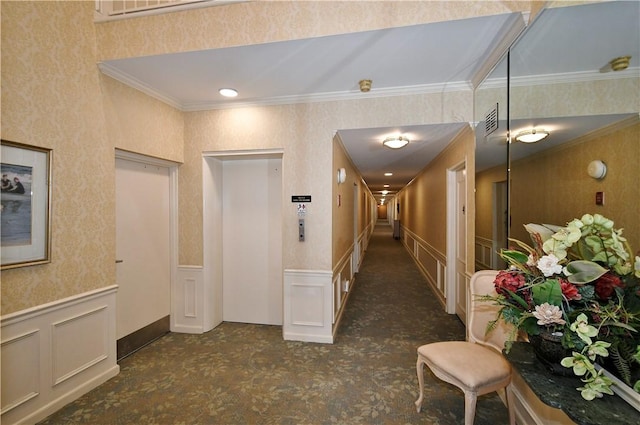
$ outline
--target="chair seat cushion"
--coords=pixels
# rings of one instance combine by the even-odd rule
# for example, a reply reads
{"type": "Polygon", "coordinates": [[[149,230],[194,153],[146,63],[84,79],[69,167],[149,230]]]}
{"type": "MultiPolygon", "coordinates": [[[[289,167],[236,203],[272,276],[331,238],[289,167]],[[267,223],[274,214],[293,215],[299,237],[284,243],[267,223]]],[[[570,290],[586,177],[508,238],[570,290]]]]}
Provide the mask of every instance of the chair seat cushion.
{"type": "Polygon", "coordinates": [[[445,341],[420,346],[417,351],[424,359],[431,370],[442,379],[451,383],[460,384],[472,391],[498,383],[510,378],[511,368],[508,362],[501,354],[490,348],[475,343],[464,341],[445,341]]]}

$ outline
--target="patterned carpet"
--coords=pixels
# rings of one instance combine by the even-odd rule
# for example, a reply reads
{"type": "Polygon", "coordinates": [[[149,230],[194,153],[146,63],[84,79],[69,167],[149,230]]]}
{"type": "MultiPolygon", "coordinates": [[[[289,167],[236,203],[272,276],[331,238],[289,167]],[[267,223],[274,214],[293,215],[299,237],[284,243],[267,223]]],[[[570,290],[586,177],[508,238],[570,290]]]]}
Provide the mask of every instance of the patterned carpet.
{"type": "MultiPolygon", "coordinates": [[[[418,391],[415,372],[416,348],[424,343],[464,338],[464,327],[455,316],[445,314],[420,272],[399,241],[393,240],[390,227],[385,224],[376,227],[345,311],[338,337],[334,345],[283,341],[281,327],[226,322],[204,335],[169,334],[121,361],[119,375],[44,420],[40,424],[110,424],[206,425],[229,424],[419,424],[458,425],[464,421],[464,404],[462,392],[438,380],[425,368],[426,393],[422,413],[417,413],[414,404],[418,391]]],[[[507,410],[495,393],[479,398],[475,425],[507,424],[507,410]]]]}

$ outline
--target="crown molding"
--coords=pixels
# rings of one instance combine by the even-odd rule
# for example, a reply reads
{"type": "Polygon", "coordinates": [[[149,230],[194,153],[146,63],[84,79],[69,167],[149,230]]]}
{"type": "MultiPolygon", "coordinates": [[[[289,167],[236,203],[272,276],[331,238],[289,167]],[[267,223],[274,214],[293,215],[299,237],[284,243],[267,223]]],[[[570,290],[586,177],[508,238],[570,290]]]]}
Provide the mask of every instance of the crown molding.
{"type": "Polygon", "coordinates": [[[104,74],[130,87],[138,90],[171,106],[177,109],[182,109],[182,106],[179,100],[174,98],[154,89],[150,86],[126,73],[122,72],[116,68],[109,65],[101,61],[98,65],[99,70],[104,74]]]}
{"type": "MultiPolygon", "coordinates": [[[[356,90],[302,95],[282,96],[260,99],[235,100],[185,103],[156,89],[108,64],[101,62],[98,67],[102,73],[128,86],[138,90],[177,109],[186,112],[268,106],[354,100],[452,92],[472,90],[474,84],[470,81],[464,81],[396,87],[381,88],[365,93],[356,90]]],[[[604,80],[613,80],[623,78],[637,78],[640,74],[640,67],[625,69],[623,77],[618,73],[593,71],[556,74],[550,74],[522,77],[511,77],[512,86],[515,87],[597,81],[604,80]]],[[[482,89],[503,88],[508,83],[505,76],[493,79],[485,80],[482,84],[482,89]]]]}
{"type": "Polygon", "coordinates": [[[323,102],[355,100],[425,94],[464,91],[473,89],[468,82],[453,82],[442,84],[440,83],[399,87],[381,88],[365,93],[356,90],[341,92],[333,92],[301,95],[283,96],[273,97],[261,99],[249,99],[244,101],[204,102],[184,103],[180,109],[184,111],[196,111],[250,107],[298,104],[305,104],[323,102]]]}

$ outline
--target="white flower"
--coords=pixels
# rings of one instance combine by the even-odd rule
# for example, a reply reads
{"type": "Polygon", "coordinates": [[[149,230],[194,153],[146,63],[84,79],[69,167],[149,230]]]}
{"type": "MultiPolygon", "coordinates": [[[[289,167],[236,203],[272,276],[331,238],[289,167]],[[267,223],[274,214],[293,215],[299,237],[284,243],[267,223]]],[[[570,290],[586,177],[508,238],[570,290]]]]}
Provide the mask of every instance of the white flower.
{"type": "Polygon", "coordinates": [[[558,264],[559,260],[554,254],[550,254],[540,258],[537,264],[538,269],[543,273],[545,277],[549,277],[555,274],[558,274],[562,272],[562,266],[558,264]]]}
{"type": "Polygon", "coordinates": [[[634,266],[635,274],[636,277],[640,278],[640,256],[636,256],[635,258],[635,262],[634,266]]]}
{"type": "Polygon", "coordinates": [[[564,319],[562,319],[562,312],[558,306],[552,305],[548,303],[543,303],[543,304],[536,306],[534,312],[532,312],[533,316],[538,319],[537,323],[540,325],[550,325],[554,324],[563,325],[566,323],[564,319]]]}

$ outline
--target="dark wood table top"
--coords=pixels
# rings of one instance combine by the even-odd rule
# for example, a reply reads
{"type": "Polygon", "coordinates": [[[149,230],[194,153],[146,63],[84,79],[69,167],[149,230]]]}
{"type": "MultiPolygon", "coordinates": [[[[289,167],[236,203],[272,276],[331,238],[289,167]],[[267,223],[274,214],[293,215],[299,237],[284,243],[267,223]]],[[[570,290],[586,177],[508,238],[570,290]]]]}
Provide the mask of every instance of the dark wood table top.
{"type": "Polygon", "coordinates": [[[536,357],[530,344],[526,342],[514,342],[510,352],[504,353],[506,358],[543,403],[562,410],[567,416],[580,425],[640,425],[640,412],[616,395],[605,395],[601,398],[590,401],[584,400],[576,388],[582,386],[580,379],[574,376],[561,376],[552,374],[542,362],[536,357]]]}

